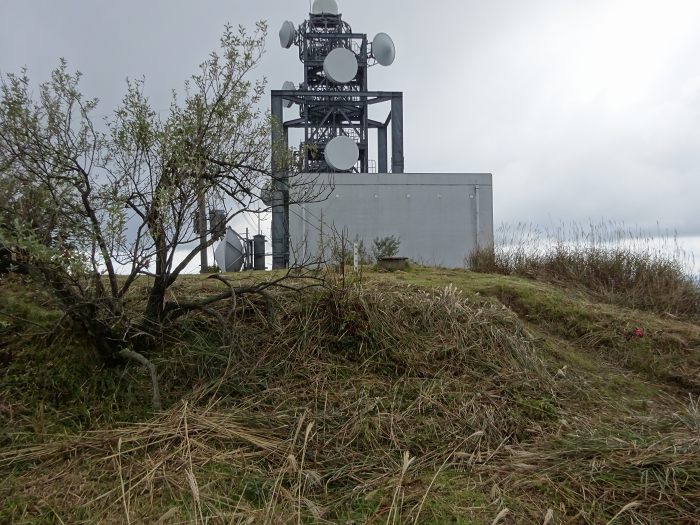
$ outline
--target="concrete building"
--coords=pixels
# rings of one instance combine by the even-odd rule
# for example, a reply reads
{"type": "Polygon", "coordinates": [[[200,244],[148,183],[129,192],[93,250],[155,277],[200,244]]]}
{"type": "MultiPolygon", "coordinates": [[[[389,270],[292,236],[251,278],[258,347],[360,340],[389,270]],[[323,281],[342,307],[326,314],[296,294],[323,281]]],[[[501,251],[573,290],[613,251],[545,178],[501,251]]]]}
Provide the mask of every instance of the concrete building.
{"type": "Polygon", "coordinates": [[[315,186],[324,189],[314,201],[302,204],[291,204],[289,209],[290,263],[301,264],[316,259],[328,258],[333,239],[342,232],[351,241],[361,239],[368,250],[374,239],[394,235],[402,241],[398,256],[408,257],[416,263],[451,268],[464,267],[466,258],[477,247],[493,247],[493,199],[491,174],[337,173],[313,174],[315,186]]]}

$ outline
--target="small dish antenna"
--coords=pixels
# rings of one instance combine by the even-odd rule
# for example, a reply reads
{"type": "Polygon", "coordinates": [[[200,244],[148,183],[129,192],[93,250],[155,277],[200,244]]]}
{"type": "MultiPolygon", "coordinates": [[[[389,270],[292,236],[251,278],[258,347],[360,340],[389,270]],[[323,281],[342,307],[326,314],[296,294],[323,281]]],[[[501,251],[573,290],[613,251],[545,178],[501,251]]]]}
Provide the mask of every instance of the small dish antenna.
{"type": "Polygon", "coordinates": [[[244,263],[245,257],[245,250],[238,234],[231,228],[227,226],[226,234],[215,250],[215,260],[220,269],[225,272],[236,272],[240,271],[244,263]]]}
{"type": "Polygon", "coordinates": [[[294,42],[296,35],[296,29],[293,22],[289,21],[285,21],[282,26],[279,32],[280,43],[283,48],[290,48],[294,42]]]}
{"type": "Polygon", "coordinates": [[[354,79],[358,71],[358,63],[356,55],[350,50],[346,48],[340,47],[332,50],[325,58],[323,67],[326,77],[336,84],[345,84],[354,79]]]}
{"type": "Polygon", "coordinates": [[[348,137],[343,135],[339,135],[329,141],[325,148],[324,155],[326,163],[332,168],[338,171],[348,171],[358,162],[359,156],[359,149],[356,143],[348,137]]]}
{"type": "MultiPolygon", "coordinates": [[[[296,90],[296,88],[293,82],[289,81],[285,81],[282,86],[282,90],[287,91],[296,90]]],[[[284,100],[284,105],[286,108],[290,108],[293,106],[294,102],[290,100],[284,100]]]]}
{"type": "Polygon", "coordinates": [[[312,9],[311,14],[317,15],[326,14],[334,15],[338,15],[338,6],[335,0],[315,0],[312,9]]]}
{"type": "Polygon", "coordinates": [[[374,38],[372,42],[372,55],[381,66],[389,66],[394,62],[395,56],[395,46],[391,37],[385,33],[378,33],[374,38]]]}

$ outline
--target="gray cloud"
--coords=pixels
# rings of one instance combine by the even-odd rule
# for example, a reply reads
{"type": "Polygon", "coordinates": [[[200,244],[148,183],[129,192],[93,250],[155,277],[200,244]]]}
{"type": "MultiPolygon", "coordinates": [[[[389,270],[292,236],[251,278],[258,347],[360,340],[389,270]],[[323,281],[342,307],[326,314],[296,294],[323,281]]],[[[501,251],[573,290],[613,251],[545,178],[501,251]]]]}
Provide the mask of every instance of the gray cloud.
{"type": "MultiPolygon", "coordinates": [[[[345,19],[359,32],[391,34],[397,44],[398,58],[392,67],[371,69],[371,88],[405,91],[406,171],[494,172],[496,221],[545,223],[603,217],[654,228],[656,222],[687,235],[700,235],[700,215],[696,212],[700,186],[700,67],[696,56],[700,45],[700,5],[694,0],[529,0],[481,0],[426,2],[411,0],[338,0],[345,19]]],[[[269,49],[256,73],[267,77],[274,88],[286,80],[300,81],[302,70],[295,50],[280,49],[275,32],[285,18],[300,24],[308,12],[308,0],[208,0],[204,2],[177,0],[31,0],[4,2],[0,24],[0,69],[4,74],[29,65],[32,79],[44,79],[61,56],[85,74],[84,92],[102,99],[101,111],[108,113],[122,97],[125,77],[145,77],[154,107],[167,110],[171,89],[177,89],[216,45],[225,21],[251,27],[257,19],[270,21],[269,49]]]]}

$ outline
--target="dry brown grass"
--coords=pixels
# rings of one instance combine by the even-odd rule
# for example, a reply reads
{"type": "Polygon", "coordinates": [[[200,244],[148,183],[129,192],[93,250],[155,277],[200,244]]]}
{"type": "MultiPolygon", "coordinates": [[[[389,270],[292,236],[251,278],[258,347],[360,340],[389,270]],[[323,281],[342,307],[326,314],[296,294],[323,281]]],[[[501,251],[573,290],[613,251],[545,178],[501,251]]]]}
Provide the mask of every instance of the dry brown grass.
{"type": "Polygon", "coordinates": [[[520,224],[513,228],[503,226],[498,230],[496,249],[484,249],[472,254],[467,262],[474,271],[515,275],[578,286],[594,293],[597,297],[619,305],[700,320],[700,285],[697,276],[693,276],[694,259],[683,250],[677,238],[666,232],[653,234],[612,222],[586,225],[564,225],[552,230],[540,230],[532,225],[520,224]]]}
{"type": "Polygon", "coordinates": [[[219,321],[231,313],[231,303],[183,318],[156,359],[169,409],[138,422],[60,435],[40,435],[28,429],[12,431],[12,444],[0,452],[2,519],[12,523],[383,523],[591,523],[694,523],[700,494],[700,446],[696,398],[662,389],[647,391],[634,376],[606,391],[603,368],[594,362],[585,370],[552,355],[550,342],[531,332],[512,310],[492,298],[464,293],[446,283],[437,287],[391,284],[374,279],[329,282],[325,289],[300,295],[278,293],[274,319],[255,297],[240,301],[226,330],[219,321]]]}

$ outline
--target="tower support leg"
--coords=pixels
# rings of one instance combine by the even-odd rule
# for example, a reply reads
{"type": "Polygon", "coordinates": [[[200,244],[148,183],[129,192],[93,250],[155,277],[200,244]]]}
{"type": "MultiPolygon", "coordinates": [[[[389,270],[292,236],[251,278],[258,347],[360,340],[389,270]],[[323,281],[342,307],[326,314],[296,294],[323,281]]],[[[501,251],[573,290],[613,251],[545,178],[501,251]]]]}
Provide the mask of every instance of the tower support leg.
{"type": "Polygon", "coordinates": [[[404,156],[403,133],[403,98],[401,93],[394,95],[391,100],[391,117],[392,139],[392,173],[404,173],[404,156]]]}

